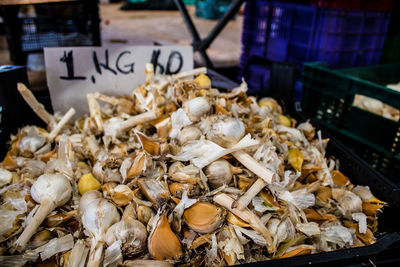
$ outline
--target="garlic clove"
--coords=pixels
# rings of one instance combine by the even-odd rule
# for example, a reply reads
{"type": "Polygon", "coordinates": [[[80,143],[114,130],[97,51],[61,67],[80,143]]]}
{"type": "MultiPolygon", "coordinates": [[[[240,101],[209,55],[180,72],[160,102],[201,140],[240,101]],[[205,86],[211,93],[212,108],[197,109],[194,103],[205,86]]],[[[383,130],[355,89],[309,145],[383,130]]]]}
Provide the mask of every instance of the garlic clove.
{"type": "Polygon", "coordinates": [[[288,159],[288,160],[290,164],[295,170],[300,171],[302,170],[302,166],[304,159],[304,157],[301,151],[297,148],[293,148],[289,150],[288,159]]]}
{"type": "Polygon", "coordinates": [[[171,194],[172,195],[176,197],[181,198],[184,191],[188,191],[189,192],[188,195],[190,195],[190,191],[195,187],[191,184],[187,184],[174,182],[169,184],[169,190],[171,194]]]}
{"type": "Polygon", "coordinates": [[[143,205],[139,205],[136,211],[138,220],[144,224],[147,224],[151,218],[155,216],[155,214],[153,210],[149,207],[143,205]]]}
{"type": "Polygon", "coordinates": [[[363,202],[367,202],[379,204],[386,205],[387,203],[380,200],[373,196],[368,186],[357,186],[353,188],[352,192],[356,194],[361,198],[363,202]]]}
{"type": "Polygon", "coordinates": [[[168,259],[170,260],[175,259],[179,259],[183,255],[181,243],[173,231],[172,231],[165,213],[164,213],[157,222],[155,227],[151,233],[148,240],[148,249],[150,254],[154,259],[159,260],[163,260],[168,259]]]}
{"type": "Polygon", "coordinates": [[[183,215],[185,221],[191,229],[199,233],[210,233],[217,229],[225,220],[226,212],[225,210],[207,202],[199,202],[189,207],[191,208],[186,209],[183,215]]]}
{"type": "Polygon", "coordinates": [[[206,75],[205,74],[201,74],[195,78],[194,81],[200,89],[207,89],[211,88],[211,82],[210,78],[206,75]]]}
{"type": "Polygon", "coordinates": [[[335,184],[339,186],[344,186],[349,184],[350,182],[350,180],[344,174],[337,170],[332,170],[331,173],[332,179],[335,184]]]}
{"type": "Polygon", "coordinates": [[[316,197],[320,200],[325,203],[328,203],[329,199],[332,197],[332,191],[330,187],[324,186],[320,186],[316,192],[316,197]]]}
{"type": "Polygon", "coordinates": [[[139,141],[141,144],[143,149],[147,152],[152,155],[159,155],[160,149],[160,144],[152,140],[147,136],[140,132],[136,131],[136,136],[138,137],[139,141]]]}
{"type": "Polygon", "coordinates": [[[137,181],[137,185],[138,185],[141,191],[146,197],[149,200],[153,203],[160,207],[166,202],[170,199],[170,194],[166,186],[161,182],[154,179],[142,178],[137,181]]]}
{"type": "Polygon", "coordinates": [[[3,168],[10,171],[14,170],[19,167],[18,166],[14,159],[12,157],[10,153],[11,152],[8,152],[3,160],[1,164],[2,168],[3,168]]]}
{"type": "Polygon", "coordinates": [[[146,152],[142,151],[140,151],[136,153],[133,158],[133,162],[127,174],[127,178],[130,179],[140,176],[147,168],[147,166],[149,166],[151,162],[151,160],[146,154],[146,152]]]}
{"type": "Polygon", "coordinates": [[[235,225],[242,227],[251,227],[251,226],[235,215],[233,213],[229,212],[228,213],[228,214],[226,218],[227,221],[232,224],[235,225]]]}
{"type": "Polygon", "coordinates": [[[384,206],[384,204],[377,203],[373,203],[366,202],[362,203],[362,210],[366,215],[371,216],[375,216],[379,210],[380,211],[384,206]]]}
{"type": "Polygon", "coordinates": [[[312,208],[307,208],[303,210],[306,215],[306,218],[311,221],[321,223],[325,221],[338,221],[338,219],[333,215],[329,214],[323,215],[318,212],[312,208]]]}
{"type": "Polygon", "coordinates": [[[279,114],[279,124],[283,125],[287,127],[291,127],[292,123],[291,119],[290,118],[286,116],[281,114],[280,116],[279,114]]]}
{"type": "Polygon", "coordinates": [[[111,198],[114,203],[121,206],[125,206],[129,204],[133,199],[133,193],[131,189],[126,185],[119,184],[113,189],[113,193],[111,198]]]}
{"type": "Polygon", "coordinates": [[[101,187],[101,185],[99,181],[94,177],[92,173],[88,173],[83,175],[82,175],[78,182],[78,186],[79,192],[82,196],[84,194],[88,191],[93,190],[99,190],[101,187]]]}

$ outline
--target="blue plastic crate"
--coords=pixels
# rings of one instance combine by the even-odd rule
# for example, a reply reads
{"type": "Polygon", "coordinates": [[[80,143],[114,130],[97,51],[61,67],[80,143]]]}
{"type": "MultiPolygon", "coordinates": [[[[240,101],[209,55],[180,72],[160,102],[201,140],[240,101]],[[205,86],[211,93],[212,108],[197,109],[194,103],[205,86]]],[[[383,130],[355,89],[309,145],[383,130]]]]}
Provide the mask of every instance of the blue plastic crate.
{"type": "Polygon", "coordinates": [[[246,1],[242,35],[242,53],[240,59],[240,78],[244,77],[249,84],[258,84],[261,79],[257,74],[252,75],[249,70],[250,66],[247,62],[254,56],[260,57],[275,61],[296,63],[301,69],[304,62],[313,61],[325,61],[330,68],[336,68],[371,65],[379,62],[391,16],[391,12],[360,11],[326,8],[309,5],[262,0],[246,1]],[[250,80],[254,78],[255,82],[250,80]]]}
{"type": "Polygon", "coordinates": [[[245,8],[242,38],[243,52],[250,55],[254,54],[276,61],[287,61],[296,63],[300,66],[307,61],[324,61],[331,67],[344,67],[368,65],[378,63],[383,46],[391,14],[387,12],[357,11],[324,8],[308,5],[260,0],[248,1],[245,8]]]}

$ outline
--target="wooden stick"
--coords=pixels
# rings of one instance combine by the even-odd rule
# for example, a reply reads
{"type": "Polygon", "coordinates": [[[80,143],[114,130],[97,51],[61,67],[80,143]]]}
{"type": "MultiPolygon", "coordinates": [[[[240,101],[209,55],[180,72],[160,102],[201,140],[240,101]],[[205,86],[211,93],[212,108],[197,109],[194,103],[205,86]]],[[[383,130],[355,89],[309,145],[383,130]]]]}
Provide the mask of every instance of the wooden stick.
{"type": "Polygon", "coordinates": [[[141,123],[144,123],[153,120],[157,118],[156,113],[155,111],[151,110],[152,111],[145,112],[138,115],[136,115],[121,123],[119,129],[121,131],[123,131],[133,127],[141,123]]]}
{"type": "Polygon", "coordinates": [[[37,100],[30,90],[22,83],[18,83],[17,86],[18,90],[26,102],[32,109],[46,124],[50,124],[52,120],[52,116],[47,112],[42,104],[37,101],[37,100]]]}
{"type": "Polygon", "coordinates": [[[247,208],[240,210],[232,206],[235,200],[226,194],[222,193],[214,196],[213,201],[218,204],[224,207],[241,219],[246,222],[255,230],[262,234],[265,239],[267,243],[267,248],[269,253],[273,253],[277,250],[273,243],[273,240],[269,231],[266,227],[261,221],[259,217],[255,215],[252,211],[247,208]]]}
{"type": "Polygon", "coordinates": [[[94,121],[97,127],[100,131],[103,131],[103,121],[101,115],[101,110],[99,104],[96,99],[94,94],[90,93],[89,93],[85,96],[87,96],[88,105],[89,105],[90,116],[94,121]]]}
{"type": "Polygon", "coordinates": [[[50,141],[51,143],[58,134],[62,128],[75,114],[76,113],[74,108],[70,108],[67,112],[57,124],[53,129],[48,136],[49,143],[50,141]]]}

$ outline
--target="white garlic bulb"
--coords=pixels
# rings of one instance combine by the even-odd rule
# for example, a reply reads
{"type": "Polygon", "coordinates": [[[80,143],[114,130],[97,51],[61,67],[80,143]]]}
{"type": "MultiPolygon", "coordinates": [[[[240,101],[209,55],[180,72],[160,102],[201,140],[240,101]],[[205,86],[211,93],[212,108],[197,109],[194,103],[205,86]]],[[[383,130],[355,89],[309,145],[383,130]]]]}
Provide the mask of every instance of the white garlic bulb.
{"type": "Polygon", "coordinates": [[[225,116],[213,117],[214,122],[212,123],[210,131],[207,134],[207,138],[216,143],[224,147],[229,147],[239,142],[241,138],[245,135],[245,127],[243,122],[239,119],[231,117],[225,116]]]}
{"type": "Polygon", "coordinates": [[[84,227],[89,233],[91,237],[91,247],[87,266],[92,267],[96,266],[100,266],[101,261],[103,254],[104,239],[106,232],[109,228],[112,225],[120,220],[120,216],[115,206],[103,198],[99,198],[90,202],[86,207],[82,216],[82,223],[84,227]]]}
{"type": "Polygon", "coordinates": [[[197,97],[188,101],[183,104],[183,109],[189,118],[192,122],[196,122],[200,120],[200,118],[211,110],[211,106],[208,100],[204,97],[197,97]]]}
{"type": "Polygon", "coordinates": [[[184,127],[180,132],[178,138],[179,144],[182,145],[183,145],[189,141],[194,140],[198,140],[202,136],[202,132],[201,131],[198,127],[193,125],[191,125],[184,127]]]}
{"type": "Polygon", "coordinates": [[[238,173],[242,171],[240,168],[233,167],[229,162],[223,159],[218,159],[220,160],[215,161],[209,165],[207,167],[205,172],[207,176],[209,184],[214,188],[218,188],[224,184],[229,184],[232,178],[233,174],[238,173]]]}
{"type": "Polygon", "coordinates": [[[15,244],[16,248],[23,249],[29,240],[46,217],[49,213],[55,209],[56,207],[61,206],[68,202],[71,197],[72,189],[71,185],[67,177],[62,174],[44,174],[39,176],[31,188],[31,196],[36,202],[40,203],[39,210],[35,214],[33,218],[29,222],[29,223],[17,240],[15,244]]]}
{"type": "Polygon", "coordinates": [[[122,241],[122,253],[126,256],[132,256],[141,252],[146,248],[147,232],[146,228],[140,221],[136,220],[132,217],[124,216],[121,221],[116,223],[110,227],[106,233],[105,237],[105,241],[110,247],[115,241],[120,240],[122,241]]]}

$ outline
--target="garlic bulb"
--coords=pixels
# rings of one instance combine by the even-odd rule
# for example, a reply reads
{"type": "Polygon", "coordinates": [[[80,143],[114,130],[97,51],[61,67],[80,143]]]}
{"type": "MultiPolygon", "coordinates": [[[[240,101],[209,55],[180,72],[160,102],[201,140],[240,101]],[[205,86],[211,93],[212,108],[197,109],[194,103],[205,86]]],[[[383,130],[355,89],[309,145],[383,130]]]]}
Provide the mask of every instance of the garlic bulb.
{"type": "Polygon", "coordinates": [[[361,212],[362,210],[362,201],[360,197],[354,193],[350,191],[343,189],[332,189],[332,196],[339,204],[344,214],[357,212],[361,212]]]}
{"type": "Polygon", "coordinates": [[[203,97],[197,97],[183,103],[183,109],[189,118],[192,122],[196,122],[200,120],[200,118],[211,110],[211,106],[207,98],[203,97]]]}
{"type": "Polygon", "coordinates": [[[244,124],[240,119],[227,116],[217,116],[212,118],[213,122],[210,130],[207,134],[207,138],[212,141],[224,147],[229,147],[239,142],[241,138],[245,135],[245,128],[244,124]]]}
{"type": "Polygon", "coordinates": [[[197,126],[193,125],[191,125],[184,127],[180,132],[178,138],[179,144],[182,145],[183,145],[189,141],[194,140],[198,140],[202,136],[202,132],[201,131],[197,126]]]}
{"type": "Polygon", "coordinates": [[[132,256],[141,252],[146,248],[147,230],[145,226],[139,221],[134,219],[135,218],[128,214],[130,210],[129,205],[124,212],[123,218],[118,222],[112,225],[107,231],[105,237],[105,241],[109,247],[116,241],[119,240],[122,242],[122,252],[124,256],[132,256]]]}
{"type": "Polygon", "coordinates": [[[100,266],[101,261],[103,256],[104,237],[106,233],[110,226],[119,221],[120,216],[115,206],[106,200],[101,198],[99,198],[90,202],[84,210],[82,217],[82,223],[84,227],[89,233],[91,237],[91,247],[87,266],[92,267],[96,266],[100,266]]]}
{"type": "Polygon", "coordinates": [[[0,169],[0,187],[4,186],[5,185],[10,183],[12,179],[12,173],[9,171],[5,169],[1,168],[0,169]]]}
{"type": "Polygon", "coordinates": [[[49,213],[55,209],[56,207],[61,206],[68,202],[71,197],[72,189],[71,185],[67,177],[61,174],[44,174],[39,176],[31,188],[31,195],[34,200],[40,204],[39,209],[36,213],[23,232],[19,237],[15,243],[16,248],[23,249],[29,240],[46,217],[49,213]]]}
{"type": "Polygon", "coordinates": [[[207,176],[209,184],[214,188],[218,188],[224,184],[229,184],[232,178],[233,174],[239,173],[243,171],[239,168],[233,167],[229,162],[223,159],[218,159],[220,160],[215,161],[209,165],[207,167],[205,172],[207,176]]]}
{"type": "Polygon", "coordinates": [[[95,190],[90,190],[92,191],[88,191],[84,194],[82,196],[79,203],[79,209],[81,214],[83,214],[90,203],[91,202],[97,199],[102,198],[102,194],[99,191],[95,190]]]}

